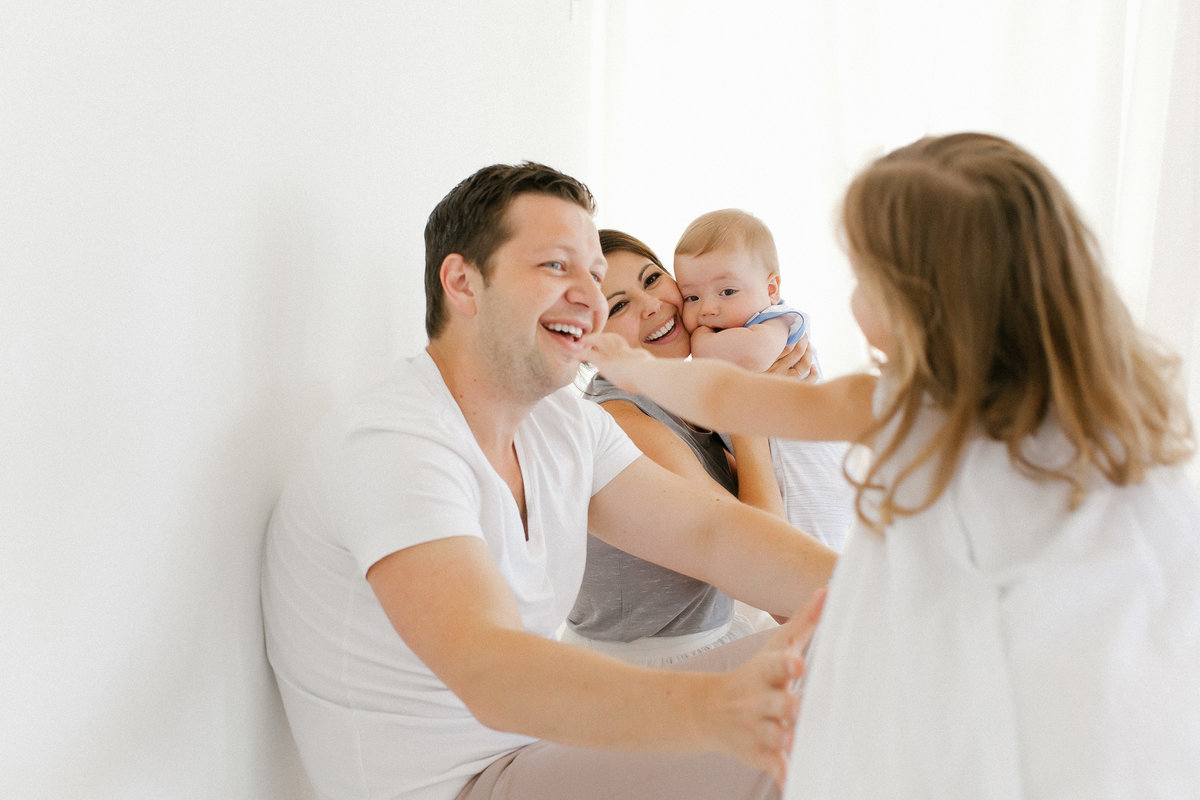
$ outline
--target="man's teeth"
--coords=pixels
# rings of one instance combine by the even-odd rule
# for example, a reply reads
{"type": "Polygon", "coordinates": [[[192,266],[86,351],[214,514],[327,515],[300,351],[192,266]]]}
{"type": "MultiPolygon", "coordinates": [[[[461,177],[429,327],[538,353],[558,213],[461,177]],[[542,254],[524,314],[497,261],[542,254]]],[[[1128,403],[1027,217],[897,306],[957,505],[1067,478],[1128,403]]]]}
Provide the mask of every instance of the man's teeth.
{"type": "Polygon", "coordinates": [[[655,341],[665,336],[673,330],[675,326],[675,322],[674,318],[671,318],[661,327],[656,331],[646,338],[647,341],[655,341]]]}
{"type": "Polygon", "coordinates": [[[583,331],[581,327],[558,323],[553,323],[545,326],[548,330],[556,332],[568,334],[577,339],[583,335],[583,331]]]}

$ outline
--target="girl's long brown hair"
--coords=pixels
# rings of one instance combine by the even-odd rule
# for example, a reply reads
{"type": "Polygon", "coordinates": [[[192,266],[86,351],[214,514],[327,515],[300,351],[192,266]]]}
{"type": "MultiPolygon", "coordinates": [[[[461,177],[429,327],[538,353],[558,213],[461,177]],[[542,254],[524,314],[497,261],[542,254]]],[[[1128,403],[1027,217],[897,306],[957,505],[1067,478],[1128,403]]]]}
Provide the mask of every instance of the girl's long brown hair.
{"type": "Polygon", "coordinates": [[[1096,472],[1117,486],[1140,482],[1150,466],[1183,462],[1193,451],[1191,423],[1176,383],[1180,364],[1138,329],[1101,268],[1094,239],[1062,187],[1036,158],[1008,141],[989,135],[967,133],[922,139],[874,162],[851,183],[842,208],[845,244],[857,274],[880,302],[894,341],[884,371],[893,393],[869,435],[878,440],[873,462],[858,485],[858,514],[869,523],[885,525],[896,515],[914,514],[929,507],[947,487],[968,440],[980,434],[1005,443],[1013,465],[1030,477],[1065,481],[1071,488],[1071,507],[1078,506],[1096,472]],[[1021,446],[1051,415],[1074,450],[1067,463],[1035,463],[1021,446]],[[889,485],[882,485],[881,467],[896,458],[922,407],[931,403],[944,413],[940,426],[905,463],[899,463],[889,485]],[[923,501],[905,507],[897,501],[897,486],[932,465],[932,480],[923,501]],[[878,520],[866,519],[863,492],[872,486],[882,491],[878,520]],[[877,437],[888,426],[896,426],[885,442],[877,437]]]}

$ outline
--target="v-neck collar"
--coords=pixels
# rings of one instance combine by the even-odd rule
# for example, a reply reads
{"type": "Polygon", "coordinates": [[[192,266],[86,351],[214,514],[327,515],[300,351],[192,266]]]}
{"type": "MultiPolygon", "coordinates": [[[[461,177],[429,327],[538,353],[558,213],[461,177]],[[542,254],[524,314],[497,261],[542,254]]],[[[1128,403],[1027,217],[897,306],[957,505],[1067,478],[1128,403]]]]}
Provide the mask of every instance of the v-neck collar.
{"type": "Polygon", "coordinates": [[[541,560],[545,554],[545,543],[544,532],[539,512],[540,500],[537,481],[532,479],[535,474],[528,469],[530,456],[524,443],[526,427],[531,423],[532,410],[521,421],[514,432],[514,447],[522,479],[522,483],[525,496],[526,520],[522,523],[518,504],[507,483],[488,460],[436,363],[427,350],[422,350],[416,359],[415,365],[423,379],[432,390],[441,394],[451,410],[448,412],[470,440],[475,454],[487,468],[488,475],[503,491],[507,500],[507,509],[515,521],[515,530],[522,532],[520,544],[524,545],[527,557],[533,560],[541,560]]]}

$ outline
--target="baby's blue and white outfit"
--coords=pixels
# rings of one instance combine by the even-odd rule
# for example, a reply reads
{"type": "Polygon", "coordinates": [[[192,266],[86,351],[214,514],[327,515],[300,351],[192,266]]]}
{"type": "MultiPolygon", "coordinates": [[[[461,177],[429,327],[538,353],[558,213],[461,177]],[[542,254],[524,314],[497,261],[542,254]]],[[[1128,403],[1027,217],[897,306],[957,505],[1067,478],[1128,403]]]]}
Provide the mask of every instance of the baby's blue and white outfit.
{"type": "MultiPolygon", "coordinates": [[[[846,443],[790,440],[770,437],[772,459],[788,522],[812,536],[837,552],[842,549],[846,533],[854,517],[854,490],[842,474],[842,464],[848,448],[846,443]]],[[[770,306],[750,318],[743,327],[747,327],[781,316],[790,316],[790,326],[787,344],[793,345],[808,332],[806,316],[801,312],[781,302],[770,306]]],[[[820,370],[814,353],[813,369],[820,370]]]]}
{"type": "Polygon", "coordinates": [[[792,308],[781,301],[768,307],[754,315],[742,326],[748,328],[754,325],[775,318],[783,316],[791,316],[788,339],[786,343],[788,346],[793,345],[800,340],[807,331],[807,323],[806,318],[802,312],[792,308]]]}

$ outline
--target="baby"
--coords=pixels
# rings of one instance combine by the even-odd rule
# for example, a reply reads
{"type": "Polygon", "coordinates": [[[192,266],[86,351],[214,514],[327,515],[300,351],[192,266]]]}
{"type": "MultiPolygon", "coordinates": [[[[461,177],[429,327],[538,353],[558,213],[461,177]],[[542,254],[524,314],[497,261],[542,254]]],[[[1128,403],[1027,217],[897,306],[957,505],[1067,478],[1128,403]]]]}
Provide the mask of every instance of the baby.
{"type": "MultiPolygon", "coordinates": [[[[781,302],[778,257],[773,237],[766,225],[753,215],[735,208],[706,213],[692,222],[683,233],[674,253],[674,272],[683,301],[681,320],[691,336],[692,356],[721,359],[758,373],[770,367],[786,344],[794,344],[807,334],[806,316],[781,302]]],[[[772,458],[788,521],[839,552],[853,515],[854,492],[842,474],[845,444],[771,439],[772,458]]],[[[814,356],[813,369],[820,371],[814,356]]]]}
{"type": "Polygon", "coordinates": [[[775,361],[785,344],[794,344],[807,332],[804,314],[781,303],[778,257],[772,234],[765,224],[749,213],[736,209],[725,209],[707,213],[694,220],[683,233],[674,253],[674,272],[683,299],[682,320],[690,335],[693,356],[719,358],[756,372],[764,371],[775,361]]]}

